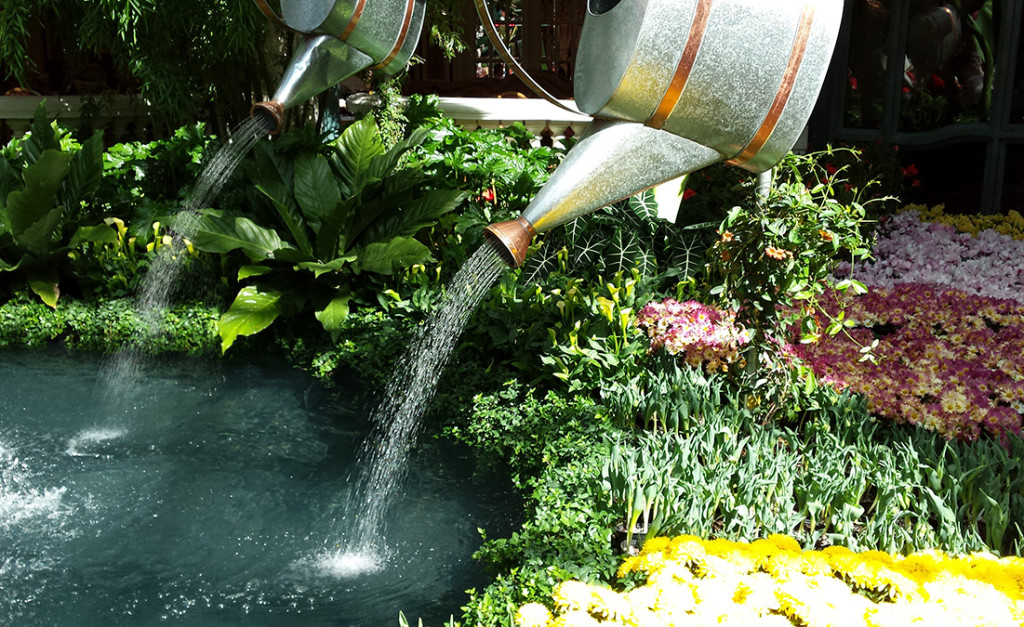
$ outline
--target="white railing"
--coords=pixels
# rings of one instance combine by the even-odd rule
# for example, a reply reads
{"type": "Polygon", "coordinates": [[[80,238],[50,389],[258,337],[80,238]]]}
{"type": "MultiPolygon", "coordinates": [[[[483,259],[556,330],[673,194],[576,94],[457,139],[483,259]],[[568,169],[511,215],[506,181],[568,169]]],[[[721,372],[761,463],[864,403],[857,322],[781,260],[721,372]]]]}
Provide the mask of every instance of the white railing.
{"type": "Polygon", "coordinates": [[[40,104],[44,104],[49,118],[58,118],[65,127],[77,129],[86,121],[92,129],[102,130],[116,141],[132,135],[142,135],[141,130],[150,123],[149,106],[137,96],[119,95],[85,96],[19,96],[0,96],[0,128],[6,127],[12,136],[19,137],[28,130],[40,104]]]}

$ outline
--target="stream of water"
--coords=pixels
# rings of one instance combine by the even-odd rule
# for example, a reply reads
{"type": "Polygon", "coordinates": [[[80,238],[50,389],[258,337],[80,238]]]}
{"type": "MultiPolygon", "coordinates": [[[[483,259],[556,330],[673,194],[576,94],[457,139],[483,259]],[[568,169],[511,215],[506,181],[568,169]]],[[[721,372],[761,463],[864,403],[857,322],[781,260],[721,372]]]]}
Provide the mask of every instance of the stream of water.
{"type": "Polygon", "coordinates": [[[419,330],[385,386],[382,400],[372,413],[374,429],[359,451],[355,497],[347,502],[341,542],[320,559],[324,567],[340,575],[352,575],[377,570],[387,559],[387,514],[399,495],[407,472],[409,452],[416,441],[426,406],[434,395],[439,378],[469,317],[506,266],[495,248],[485,243],[464,265],[448,285],[444,303],[419,330]]]}
{"type": "MultiPolygon", "coordinates": [[[[230,139],[213,155],[205,166],[199,179],[168,226],[172,239],[171,245],[160,247],[135,297],[135,310],[142,322],[142,341],[160,333],[163,311],[168,307],[171,294],[176,284],[182,268],[181,256],[186,254],[185,242],[195,236],[202,210],[211,206],[213,201],[241,160],[260,140],[266,137],[273,126],[273,121],[267,116],[257,115],[244,121],[230,133],[230,139]]],[[[104,368],[105,389],[107,396],[115,402],[134,386],[139,377],[145,361],[136,344],[122,346],[104,368]]]]}

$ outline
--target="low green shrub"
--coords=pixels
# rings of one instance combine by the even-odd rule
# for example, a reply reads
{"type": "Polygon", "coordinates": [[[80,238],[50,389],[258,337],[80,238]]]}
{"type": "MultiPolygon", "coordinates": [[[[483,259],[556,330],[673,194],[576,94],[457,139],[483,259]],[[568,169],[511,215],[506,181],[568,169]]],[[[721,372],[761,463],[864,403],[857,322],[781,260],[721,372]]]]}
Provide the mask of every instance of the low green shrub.
{"type": "Polygon", "coordinates": [[[218,315],[217,310],[198,304],[179,305],[162,312],[162,331],[157,334],[142,333],[143,322],[130,299],[119,299],[91,302],[69,300],[55,310],[20,294],[0,305],[0,348],[39,348],[58,342],[72,349],[109,353],[126,346],[136,347],[148,354],[176,353],[193,355],[210,353],[217,348],[215,323],[218,315]]]}

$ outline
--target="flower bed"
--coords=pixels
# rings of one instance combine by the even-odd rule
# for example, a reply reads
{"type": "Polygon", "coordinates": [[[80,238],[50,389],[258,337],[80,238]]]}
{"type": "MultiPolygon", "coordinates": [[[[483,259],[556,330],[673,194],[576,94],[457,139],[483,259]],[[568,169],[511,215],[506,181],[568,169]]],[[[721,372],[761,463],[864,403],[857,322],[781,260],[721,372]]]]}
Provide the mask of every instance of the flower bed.
{"type": "MultiPolygon", "coordinates": [[[[1011,301],[987,298],[940,286],[906,284],[885,288],[873,288],[868,294],[848,300],[846,308],[847,333],[824,337],[817,343],[800,345],[794,349],[825,381],[840,385],[867,396],[871,413],[936,431],[947,437],[972,441],[983,432],[1002,438],[1011,433],[1019,435],[1024,404],[1024,305],[1011,301]],[[860,360],[860,349],[876,340],[875,363],[860,360]]],[[[839,313],[836,298],[826,308],[833,317],[839,313]]]]}
{"type": "MultiPolygon", "coordinates": [[[[976,236],[958,230],[948,224],[924,221],[919,210],[912,208],[893,216],[881,227],[879,238],[874,249],[875,262],[855,264],[853,276],[870,287],[886,287],[908,283],[950,285],[968,293],[993,298],[1009,299],[1024,303],[1024,242],[990,229],[978,231],[976,236]]],[[[838,267],[837,274],[849,274],[850,266],[846,262],[838,267]]]]}
{"type": "Polygon", "coordinates": [[[552,596],[553,615],[547,606],[534,602],[520,608],[516,621],[523,627],[578,627],[596,625],[636,625],[640,626],[718,624],[741,625],[841,625],[858,626],[928,624],[1006,625],[1024,622],[1024,559],[1016,557],[997,558],[984,552],[955,558],[938,551],[923,551],[904,556],[875,551],[855,552],[837,546],[818,551],[802,551],[794,539],[779,535],[746,543],[683,536],[648,540],[639,556],[626,559],[618,571],[620,582],[639,580],[639,585],[625,591],[573,581],[560,583],[552,596]]]}

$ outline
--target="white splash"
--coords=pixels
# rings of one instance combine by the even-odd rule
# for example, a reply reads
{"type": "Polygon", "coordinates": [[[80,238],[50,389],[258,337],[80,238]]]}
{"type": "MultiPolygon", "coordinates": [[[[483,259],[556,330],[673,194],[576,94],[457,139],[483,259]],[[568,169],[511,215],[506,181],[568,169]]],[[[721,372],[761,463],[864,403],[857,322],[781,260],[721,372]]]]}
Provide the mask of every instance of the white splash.
{"type": "Polygon", "coordinates": [[[380,553],[370,550],[343,550],[339,549],[332,552],[325,552],[306,562],[316,575],[342,579],[377,573],[384,569],[386,559],[380,553]]]}
{"type": "Polygon", "coordinates": [[[97,446],[115,440],[119,439],[126,435],[127,429],[116,427],[95,427],[97,428],[87,429],[70,439],[65,452],[71,456],[89,456],[98,457],[102,455],[95,450],[97,446]]]}

